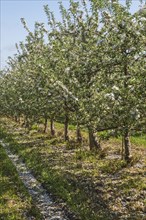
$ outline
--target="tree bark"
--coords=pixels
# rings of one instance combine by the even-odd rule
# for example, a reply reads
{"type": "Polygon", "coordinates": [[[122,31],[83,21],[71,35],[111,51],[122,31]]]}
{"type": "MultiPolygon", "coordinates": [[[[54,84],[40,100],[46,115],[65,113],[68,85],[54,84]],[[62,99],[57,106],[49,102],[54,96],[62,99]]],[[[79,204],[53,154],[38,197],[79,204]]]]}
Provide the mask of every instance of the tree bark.
{"type": "Polygon", "coordinates": [[[67,141],[69,140],[68,131],[69,118],[68,113],[68,108],[66,98],[64,101],[64,108],[65,114],[64,127],[64,140],[67,141]]]}
{"type": "Polygon", "coordinates": [[[25,120],[25,128],[28,128],[29,130],[30,126],[30,125],[28,117],[26,115],[25,120]]]}
{"type": "Polygon", "coordinates": [[[82,143],[82,137],[80,128],[78,122],[77,125],[76,133],[77,137],[77,141],[78,143],[82,143]]]}
{"type": "Polygon", "coordinates": [[[130,152],[131,144],[130,143],[129,132],[127,128],[124,133],[123,141],[124,143],[124,157],[127,162],[129,162],[130,158],[130,152]]]}
{"type": "Polygon", "coordinates": [[[19,117],[15,116],[14,117],[15,122],[18,122],[18,118],[19,117]]]}
{"type": "Polygon", "coordinates": [[[64,129],[64,140],[67,141],[69,140],[68,132],[68,128],[69,118],[67,112],[65,116],[64,129]]]}
{"type": "Polygon", "coordinates": [[[48,129],[48,120],[49,119],[45,118],[44,129],[44,133],[47,133],[48,129]]]}
{"type": "Polygon", "coordinates": [[[91,152],[93,150],[97,150],[101,149],[100,142],[99,144],[95,137],[94,133],[92,129],[89,129],[89,145],[91,152]]]}
{"type": "Polygon", "coordinates": [[[50,121],[50,130],[51,136],[54,136],[55,134],[54,124],[54,120],[52,118],[50,121]]]}

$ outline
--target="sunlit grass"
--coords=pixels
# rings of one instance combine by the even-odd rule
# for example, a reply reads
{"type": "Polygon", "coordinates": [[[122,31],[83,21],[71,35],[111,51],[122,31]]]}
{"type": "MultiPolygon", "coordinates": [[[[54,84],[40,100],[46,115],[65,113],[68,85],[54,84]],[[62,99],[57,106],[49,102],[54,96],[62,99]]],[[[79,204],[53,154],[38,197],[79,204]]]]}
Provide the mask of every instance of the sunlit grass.
{"type": "MultiPolygon", "coordinates": [[[[101,201],[106,205],[112,207],[111,202],[103,199],[109,197],[106,191],[110,190],[113,191],[113,206],[114,204],[114,198],[116,198],[119,193],[126,196],[133,190],[138,194],[145,189],[143,174],[143,170],[137,166],[137,164],[141,166],[141,155],[138,153],[143,153],[144,149],[141,141],[134,143],[132,139],[132,148],[134,157],[129,165],[121,159],[121,138],[111,138],[108,140],[103,140],[102,145],[103,149],[100,153],[89,151],[88,142],[88,133],[84,130],[82,132],[84,139],[83,145],[78,145],[75,136],[75,130],[71,130],[71,140],[66,143],[60,133],[52,137],[48,134],[36,132],[25,135],[25,132],[20,135],[18,131],[13,131],[13,123],[7,127],[7,130],[13,135],[4,135],[6,140],[10,143],[11,150],[17,152],[23,159],[27,165],[33,172],[36,177],[45,187],[51,193],[58,199],[65,202],[70,208],[73,211],[84,220],[105,220],[112,219],[109,215],[110,211],[105,209],[101,210],[98,206],[98,202],[101,201]],[[115,186],[110,178],[118,175],[115,186]],[[100,196],[100,190],[103,186],[103,182],[105,186],[104,190],[100,196]],[[102,175],[104,179],[101,182],[102,175]],[[136,165],[135,169],[133,165],[136,165]]],[[[63,125],[56,122],[55,129],[63,134],[63,125]]],[[[136,141],[140,137],[134,137],[136,141]]],[[[122,205],[118,206],[122,208],[122,205]]]]}
{"type": "Polygon", "coordinates": [[[134,144],[141,146],[146,147],[146,135],[143,135],[139,136],[132,136],[131,138],[131,142],[134,144]]]}
{"type": "Polygon", "coordinates": [[[19,177],[15,168],[7,156],[4,149],[3,149],[1,145],[0,146],[0,219],[9,220],[13,219],[18,220],[25,220],[32,216],[34,217],[32,218],[39,219],[40,217],[37,208],[33,205],[32,200],[27,191],[25,187],[19,178],[19,177]]]}
{"type": "MultiPolygon", "coordinates": [[[[142,135],[131,135],[130,137],[131,145],[136,145],[140,147],[146,147],[146,135],[144,134],[140,134],[142,135]]],[[[117,138],[112,138],[114,142],[121,143],[122,143],[122,137],[120,136],[117,138]]]]}

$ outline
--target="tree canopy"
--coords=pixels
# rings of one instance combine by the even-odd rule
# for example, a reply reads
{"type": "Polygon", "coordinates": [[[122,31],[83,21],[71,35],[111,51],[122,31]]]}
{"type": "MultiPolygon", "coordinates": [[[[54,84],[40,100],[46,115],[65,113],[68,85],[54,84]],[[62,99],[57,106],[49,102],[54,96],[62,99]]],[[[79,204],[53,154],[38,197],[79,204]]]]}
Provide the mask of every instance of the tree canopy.
{"type": "Polygon", "coordinates": [[[118,0],[110,1],[101,0],[101,1],[89,0],[76,1],[70,0],[70,5],[67,10],[62,3],[59,4],[62,21],[57,21],[54,15],[50,10],[48,5],[44,6],[44,11],[48,19],[48,28],[42,23],[36,22],[34,32],[31,32],[27,26],[25,19],[21,19],[22,24],[28,33],[25,42],[21,42],[17,45],[17,54],[8,60],[8,65],[6,70],[1,72],[0,77],[0,113],[3,115],[25,119],[25,125],[29,127],[33,123],[42,118],[62,121],[65,125],[65,140],[68,140],[68,122],[76,124],[78,128],[85,127],[89,132],[89,141],[90,149],[100,149],[101,147],[98,141],[95,137],[98,131],[107,130],[111,130],[119,132],[124,138],[125,150],[125,159],[128,160],[130,156],[130,144],[129,137],[131,130],[145,128],[146,124],[146,61],[146,45],[145,26],[146,22],[145,11],[145,6],[139,12],[132,15],[129,11],[131,1],[126,1],[126,6],[122,6],[118,0]]]}

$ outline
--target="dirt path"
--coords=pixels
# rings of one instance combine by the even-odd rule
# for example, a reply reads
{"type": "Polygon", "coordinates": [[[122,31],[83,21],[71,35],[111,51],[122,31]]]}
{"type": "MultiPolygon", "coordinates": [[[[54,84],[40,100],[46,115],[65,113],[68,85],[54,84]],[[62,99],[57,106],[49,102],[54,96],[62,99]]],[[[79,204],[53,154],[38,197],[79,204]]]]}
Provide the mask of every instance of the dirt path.
{"type": "Polygon", "coordinates": [[[59,205],[51,200],[50,196],[48,195],[46,191],[41,185],[35,178],[27,168],[23,162],[21,161],[17,155],[13,154],[9,151],[7,147],[8,145],[1,141],[0,142],[0,143],[4,148],[6,151],[8,156],[12,162],[14,164],[21,179],[28,190],[28,191],[34,200],[36,205],[39,209],[45,220],[69,220],[65,215],[63,211],[59,205]]]}

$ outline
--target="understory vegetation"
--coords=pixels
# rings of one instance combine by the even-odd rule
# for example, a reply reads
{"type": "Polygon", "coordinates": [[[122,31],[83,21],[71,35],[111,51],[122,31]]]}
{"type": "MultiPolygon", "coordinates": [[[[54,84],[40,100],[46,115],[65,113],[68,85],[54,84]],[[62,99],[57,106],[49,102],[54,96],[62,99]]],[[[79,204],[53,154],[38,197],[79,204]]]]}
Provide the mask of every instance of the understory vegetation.
{"type": "MultiPolygon", "coordinates": [[[[32,199],[26,189],[24,185],[19,178],[18,174],[15,167],[10,160],[2,146],[0,144],[0,219],[3,220],[21,220],[26,220],[30,218],[35,218],[33,219],[40,220],[41,216],[38,210],[32,201],[32,199]]],[[[2,138],[1,134],[0,132],[0,138],[2,138]]]]}
{"type": "MultiPolygon", "coordinates": [[[[11,151],[19,155],[36,177],[52,196],[52,198],[60,203],[64,209],[68,209],[75,214],[76,218],[74,219],[90,220],[115,219],[144,219],[146,186],[145,183],[145,172],[144,168],[145,164],[145,158],[144,158],[146,143],[141,144],[133,142],[133,149],[132,147],[133,158],[130,163],[127,164],[124,160],[121,160],[121,141],[117,138],[112,138],[107,141],[102,141],[103,150],[99,152],[91,152],[88,148],[88,143],[87,132],[84,133],[84,143],[82,146],[78,145],[75,136],[75,129],[70,129],[70,136],[73,138],[69,141],[64,141],[63,130],[63,126],[58,123],[55,124],[59,134],[52,138],[49,134],[43,133],[43,128],[33,128],[29,133],[17,123],[9,119],[1,119],[1,128],[0,137],[8,144],[11,151]]],[[[135,136],[133,140],[137,140],[135,136]]]]}

